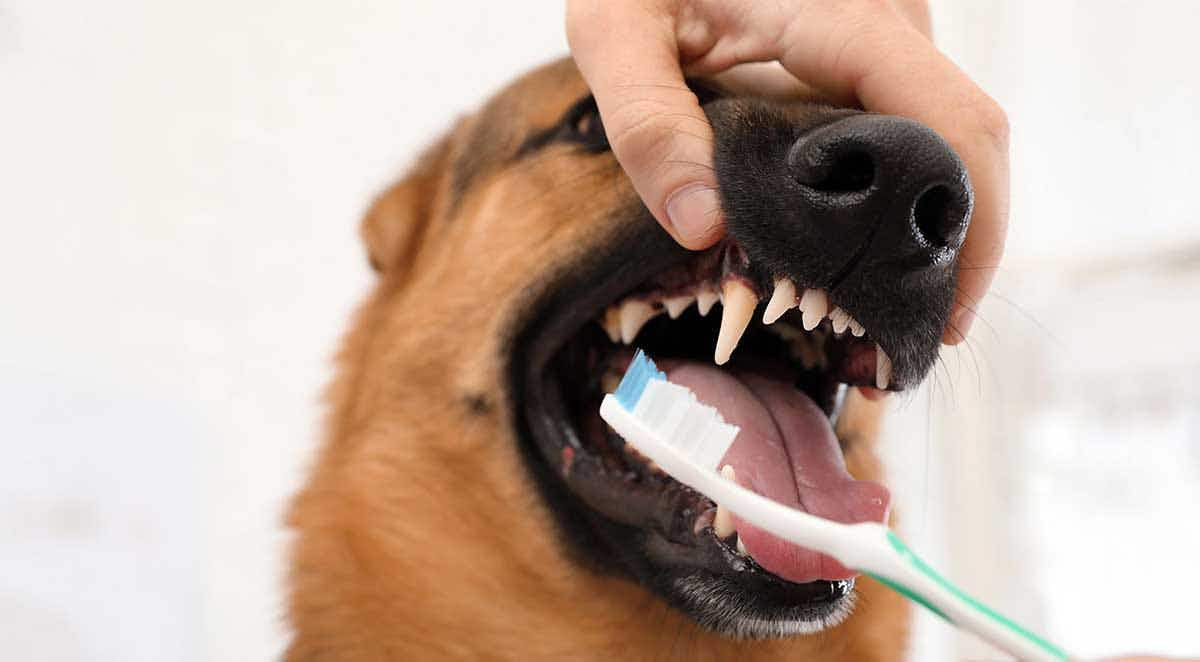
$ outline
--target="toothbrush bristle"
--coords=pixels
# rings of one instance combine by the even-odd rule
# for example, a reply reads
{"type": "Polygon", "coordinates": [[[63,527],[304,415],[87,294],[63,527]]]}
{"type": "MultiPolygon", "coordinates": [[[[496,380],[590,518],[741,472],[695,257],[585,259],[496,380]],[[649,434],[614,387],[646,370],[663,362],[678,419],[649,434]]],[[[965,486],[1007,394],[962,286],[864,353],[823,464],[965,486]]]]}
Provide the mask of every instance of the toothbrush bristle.
{"type": "Polygon", "coordinates": [[[619,403],[627,410],[633,411],[643,393],[648,382],[652,379],[666,381],[666,376],[640,348],[636,353],[614,394],[619,403]]]}
{"type": "Polygon", "coordinates": [[[738,427],[725,422],[717,410],[698,401],[694,393],[685,387],[668,381],[666,375],[639,349],[614,394],[620,405],[633,414],[665,443],[688,456],[690,461],[706,469],[715,470],[739,431],[738,427]]]}

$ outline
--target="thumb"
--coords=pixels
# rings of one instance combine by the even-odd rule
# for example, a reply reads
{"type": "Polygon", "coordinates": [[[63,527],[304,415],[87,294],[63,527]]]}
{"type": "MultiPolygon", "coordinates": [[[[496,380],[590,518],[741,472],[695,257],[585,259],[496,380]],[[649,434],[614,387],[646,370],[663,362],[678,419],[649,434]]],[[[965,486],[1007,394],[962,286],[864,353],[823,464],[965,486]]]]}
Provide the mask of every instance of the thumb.
{"type": "Polygon", "coordinates": [[[568,18],[568,37],[575,60],[593,92],[612,150],[650,212],[679,243],[692,250],[712,246],[724,233],[724,224],[712,161],[713,131],[694,93],[685,85],[673,32],[659,20],[627,15],[642,10],[622,6],[627,3],[581,3],[573,3],[568,18]],[[585,23],[587,30],[573,28],[585,23]]]}

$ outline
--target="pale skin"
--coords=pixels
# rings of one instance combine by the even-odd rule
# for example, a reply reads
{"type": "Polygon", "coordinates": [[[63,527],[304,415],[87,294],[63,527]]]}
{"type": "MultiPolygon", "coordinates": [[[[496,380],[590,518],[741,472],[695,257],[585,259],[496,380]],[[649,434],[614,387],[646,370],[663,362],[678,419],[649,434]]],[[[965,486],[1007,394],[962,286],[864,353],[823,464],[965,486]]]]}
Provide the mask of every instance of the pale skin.
{"type": "MultiPolygon", "coordinates": [[[[714,245],[725,233],[712,166],[712,129],[683,77],[725,74],[747,63],[779,62],[780,68],[758,68],[750,74],[754,84],[773,95],[808,87],[835,101],[871,111],[908,117],[926,123],[952,145],[965,163],[975,192],[975,207],[961,258],[957,300],[943,341],[953,345],[965,339],[1002,256],[1008,220],[1009,192],[1009,125],[1003,109],[932,44],[928,3],[918,0],[567,0],[567,32],[572,54],[596,98],[613,151],[649,210],[680,244],[695,251],[714,245]]],[[[1170,662],[1164,657],[1126,657],[1110,662],[1170,662]]]]}

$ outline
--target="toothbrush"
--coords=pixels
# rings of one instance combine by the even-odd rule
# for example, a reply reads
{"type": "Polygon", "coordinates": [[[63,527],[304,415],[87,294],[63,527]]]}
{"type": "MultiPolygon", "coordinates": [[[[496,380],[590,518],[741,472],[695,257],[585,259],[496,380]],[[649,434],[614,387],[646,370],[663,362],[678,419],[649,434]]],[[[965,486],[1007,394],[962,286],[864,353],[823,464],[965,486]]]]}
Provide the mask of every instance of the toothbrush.
{"type": "Polygon", "coordinates": [[[701,403],[689,389],[671,382],[640,349],[614,393],[604,395],[599,415],[623,438],[677,480],[702,493],[758,527],[801,546],[833,557],[845,566],[868,575],[958,627],[971,632],[1021,660],[1032,662],[1064,662],[1070,659],[1064,651],[967,595],[919,558],[885,525],[872,522],[845,524],[826,520],[778,503],[740,486],[718,473],[718,466],[740,429],[724,422],[717,410],[701,403]]]}

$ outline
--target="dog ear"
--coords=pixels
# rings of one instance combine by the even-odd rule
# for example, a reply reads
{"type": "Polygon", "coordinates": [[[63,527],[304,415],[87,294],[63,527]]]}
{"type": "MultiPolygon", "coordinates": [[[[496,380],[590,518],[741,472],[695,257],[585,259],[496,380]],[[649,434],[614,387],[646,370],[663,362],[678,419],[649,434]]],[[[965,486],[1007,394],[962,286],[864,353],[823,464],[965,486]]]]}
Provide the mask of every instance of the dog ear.
{"type": "Polygon", "coordinates": [[[399,273],[406,268],[434,214],[438,197],[450,162],[451,141],[448,135],[426,150],[405,177],[377,198],[361,223],[360,234],[365,245],[371,267],[378,273],[399,273]]]}

